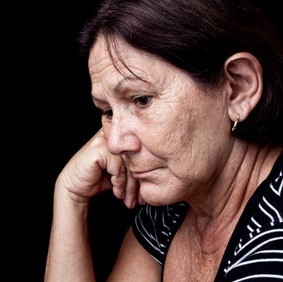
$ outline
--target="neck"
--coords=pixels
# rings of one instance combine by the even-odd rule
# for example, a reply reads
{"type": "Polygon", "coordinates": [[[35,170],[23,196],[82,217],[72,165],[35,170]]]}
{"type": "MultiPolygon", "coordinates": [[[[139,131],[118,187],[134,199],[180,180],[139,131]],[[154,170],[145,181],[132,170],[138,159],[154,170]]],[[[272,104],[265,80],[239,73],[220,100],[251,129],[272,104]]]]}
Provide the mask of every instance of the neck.
{"type": "Polygon", "coordinates": [[[198,194],[188,200],[191,208],[190,216],[193,221],[196,228],[195,232],[206,237],[205,234],[210,236],[215,232],[221,234],[221,230],[233,230],[242,212],[248,201],[259,185],[269,174],[276,159],[282,150],[282,148],[273,148],[269,146],[260,147],[237,139],[229,157],[217,179],[203,187],[201,196],[198,194]]]}

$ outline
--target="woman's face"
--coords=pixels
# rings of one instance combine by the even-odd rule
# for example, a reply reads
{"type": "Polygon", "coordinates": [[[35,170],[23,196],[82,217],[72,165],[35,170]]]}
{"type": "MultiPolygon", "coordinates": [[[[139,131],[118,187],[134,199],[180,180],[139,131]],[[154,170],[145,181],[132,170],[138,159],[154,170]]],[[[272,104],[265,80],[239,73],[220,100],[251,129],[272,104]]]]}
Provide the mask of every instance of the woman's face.
{"type": "Polygon", "coordinates": [[[92,94],[95,105],[102,110],[102,125],[107,141],[109,151],[114,154],[122,155],[130,172],[140,183],[140,194],[146,202],[157,205],[168,204],[187,199],[200,193],[204,193],[208,183],[214,181],[215,176],[223,167],[231,146],[230,129],[230,123],[227,112],[226,97],[224,89],[205,89],[197,84],[184,72],[150,54],[142,52],[131,47],[124,42],[116,39],[115,43],[116,51],[112,50],[113,59],[109,55],[104,38],[100,36],[91,51],[89,59],[89,68],[92,85],[92,94]],[[128,68],[121,63],[120,58],[122,58],[128,68]]]}

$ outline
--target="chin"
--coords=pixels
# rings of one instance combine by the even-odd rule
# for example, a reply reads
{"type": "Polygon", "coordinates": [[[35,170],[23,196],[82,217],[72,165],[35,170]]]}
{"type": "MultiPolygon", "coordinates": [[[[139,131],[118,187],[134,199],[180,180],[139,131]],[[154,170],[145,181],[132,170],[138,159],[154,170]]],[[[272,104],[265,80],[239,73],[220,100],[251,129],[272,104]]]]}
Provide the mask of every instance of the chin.
{"type": "Polygon", "coordinates": [[[176,193],[172,194],[172,192],[173,192],[171,188],[169,189],[165,185],[161,186],[150,183],[141,183],[140,190],[140,194],[143,200],[148,204],[155,206],[169,205],[180,201],[183,199],[180,199],[176,193]]]}

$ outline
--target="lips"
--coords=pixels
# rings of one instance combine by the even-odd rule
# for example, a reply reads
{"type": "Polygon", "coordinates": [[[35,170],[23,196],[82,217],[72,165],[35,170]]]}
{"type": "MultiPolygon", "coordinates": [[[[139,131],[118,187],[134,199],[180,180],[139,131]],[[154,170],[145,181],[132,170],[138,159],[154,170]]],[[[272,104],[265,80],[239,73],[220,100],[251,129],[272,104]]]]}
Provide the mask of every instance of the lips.
{"type": "Polygon", "coordinates": [[[124,159],[125,162],[129,172],[131,173],[134,178],[142,178],[150,176],[156,176],[157,171],[168,168],[165,162],[161,160],[150,160],[148,159],[143,161],[139,160],[128,159],[124,159]]]}
{"type": "Polygon", "coordinates": [[[131,173],[134,178],[145,178],[150,176],[154,173],[155,173],[158,168],[154,169],[139,171],[131,171],[131,173]]]}

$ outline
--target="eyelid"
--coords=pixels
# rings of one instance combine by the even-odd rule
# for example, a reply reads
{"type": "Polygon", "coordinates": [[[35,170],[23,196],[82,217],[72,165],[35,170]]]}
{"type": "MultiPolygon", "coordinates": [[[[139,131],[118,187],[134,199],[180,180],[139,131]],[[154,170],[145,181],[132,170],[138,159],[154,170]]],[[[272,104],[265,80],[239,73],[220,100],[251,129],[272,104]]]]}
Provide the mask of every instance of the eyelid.
{"type": "Polygon", "coordinates": [[[103,119],[105,119],[109,121],[111,121],[113,116],[113,113],[111,108],[107,108],[109,109],[102,110],[102,115],[101,115],[103,119]]]}
{"type": "Polygon", "coordinates": [[[143,94],[139,94],[141,95],[136,95],[132,97],[133,102],[139,107],[141,108],[145,108],[149,106],[152,101],[153,95],[143,94]],[[148,99],[148,100],[144,105],[142,104],[138,105],[138,104],[137,100],[140,99],[141,99],[144,98],[148,99]]]}
{"type": "Polygon", "coordinates": [[[111,109],[108,104],[95,101],[94,100],[94,105],[96,109],[97,109],[102,113],[103,113],[108,110],[111,109]]]}
{"type": "Polygon", "coordinates": [[[103,115],[107,114],[106,113],[111,111],[112,113],[112,109],[109,107],[107,108],[101,109],[103,115]]]}
{"type": "Polygon", "coordinates": [[[108,115],[111,110],[112,113],[112,109],[109,107],[104,106],[106,107],[101,106],[103,105],[99,105],[95,103],[94,104],[95,108],[98,109],[101,114],[102,117],[107,117],[105,118],[109,119],[108,115]]]}

